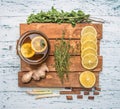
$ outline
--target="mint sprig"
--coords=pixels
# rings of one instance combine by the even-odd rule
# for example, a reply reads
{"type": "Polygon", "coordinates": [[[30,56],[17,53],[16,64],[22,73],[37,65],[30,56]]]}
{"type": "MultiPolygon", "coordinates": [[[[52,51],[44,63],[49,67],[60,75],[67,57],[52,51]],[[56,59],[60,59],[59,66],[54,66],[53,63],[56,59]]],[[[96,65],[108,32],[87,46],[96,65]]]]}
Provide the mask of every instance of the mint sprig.
{"type": "Polygon", "coordinates": [[[28,24],[33,23],[69,23],[73,25],[71,26],[74,26],[78,23],[88,23],[92,21],[89,19],[89,17],[90,15],[84,13],[83,11],[79,10],[77,12],[72,10],[71,12],[65,12],[62,10],[60,11],[56,10],[53,6],[50,11],[44,12],[42,11],[36,14],[30,14],[32,15],[28,16],[27,21],[28,24]]]}

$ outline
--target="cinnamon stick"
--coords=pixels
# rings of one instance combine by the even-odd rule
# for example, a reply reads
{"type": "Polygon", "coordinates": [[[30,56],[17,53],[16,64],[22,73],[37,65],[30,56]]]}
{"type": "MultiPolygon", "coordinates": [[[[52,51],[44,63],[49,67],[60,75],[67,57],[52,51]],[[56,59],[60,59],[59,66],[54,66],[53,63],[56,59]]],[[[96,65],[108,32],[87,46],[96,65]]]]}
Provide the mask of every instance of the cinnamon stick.
{"type": "Polygon", "coordinates": [[[88,91],[92,91],[92,88],[88,88],[78,87],[74,87],[73,86],[72,91],[85,91],[83,90],[88,91]]]}
{"type": "Polygon", "coordinates": [[[60,94],[80,94],[80,91],[60,91],[60,94]]]}

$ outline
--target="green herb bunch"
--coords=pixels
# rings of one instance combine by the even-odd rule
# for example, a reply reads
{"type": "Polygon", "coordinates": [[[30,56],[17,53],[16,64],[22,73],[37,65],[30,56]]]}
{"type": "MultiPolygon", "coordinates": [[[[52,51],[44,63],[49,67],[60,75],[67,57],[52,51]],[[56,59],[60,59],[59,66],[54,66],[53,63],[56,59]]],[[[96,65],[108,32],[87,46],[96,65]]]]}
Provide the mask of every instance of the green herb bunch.
{"type": "Polygon", "coordinates": [[[89,18],[89,17],[88,13],[87,16],[83,11],[79,10],[77,12],[72,10],[71,12],[65,12],[62,10],[60,11],[56,10],[53,6],[50,11],[44,12],[42,11],[36,14],[32,14],[29,16],[28,17],[27,22],[28,24],[33,23],[71,23],[74,27],[76,23],[87,23],[91,22],[89,18]]]}
{"type": "MultiPolygon", "coordinates": [[[[55,68],[60,79],[63,84],[63,82],[64,77],[65,75],[68,80],[69,67],[70,61],[69,63],[70,55],[69,53],[70,49],[70,42],[66,42],[64,39],[64,37],[62,37],[62,40],[61,38],[60,43],[55,45],[54,58],[55,56],[55,68]]],[[[64,33],[63,34],[64,36],[64,33]]]]}

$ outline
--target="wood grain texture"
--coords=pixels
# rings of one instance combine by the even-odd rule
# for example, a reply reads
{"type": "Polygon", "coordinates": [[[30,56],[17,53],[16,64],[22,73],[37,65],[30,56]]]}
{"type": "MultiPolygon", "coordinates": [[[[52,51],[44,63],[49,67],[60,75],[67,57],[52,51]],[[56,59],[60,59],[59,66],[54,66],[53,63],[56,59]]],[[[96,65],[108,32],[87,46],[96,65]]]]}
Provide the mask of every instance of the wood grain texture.
{"type": "Polygon", "coordinates": [[[104,109],[106,108],[119,109],[119,104],[120,98],[117,96],[120,92],[120,91],[114,91],[115,94],[114,95],[115,98],[114,101],[112,95],[111,97],[112,91],[106,92],[102,92],[102,97],[101,94],[97,96],[95,96],[95,100],[93,101],[87,100],[87,98],[85,98],[81,100],[77,100],[75,95],[73,95],[73,100],[71,101],[67,101],[65,97],[66,96],[61,96],[58,98],[50,98],[50,99],[48,98],[39,100],[35,100],[35,97],[33,96],[29,96],[23,92],[18,92],[12,91],[14,92],[8,92],[0,93],[0,95],[2,98],[1,102],[0,103],[0,108],[3,109],[9,109],[7,108],[11,109],[16,108],[18,109],[23,108],[28,109],[32,108],[36,108],[40,109],[43,108],[47,109],[49,107],[51,109],[55,109],[57,107],[61,109],[65,108],[66,109],[75,108],[80,109],[77,107],[80,107],[84,109],[87,108],[92,108],[97,109],[97,108],[101,109],[100,108],[104,109]],[[105,106],[101,106],[101,104],[103,105],[105,106]],[[18,99],[15,99],[16,98],[18,99]]]}
{"type": "Polygon", "coordinates": [[[83,24],[78,24],[74,27],[73,28],[71,24],[63,23],[65,24],[61,23],[63,24],[51,23],[33,23],[31,24],[20,24],[20,35],[21,35],[28,31],[33,30],[40,31],[47,35],[49,39],[56,38],[61,38],[63,31],[65,32],[65,38],[74,38],[78,39],[81,38],[80,31],[81,33],[82,28],[85,28],[83,27],[90,25],[88,26],[92,26],[96,29],[97,33],[97,39],[101,39],[102,37],[102,24],[89,24],[81,23],[83,24]]]}
{"type": "MultiPolygon", "coordinates": [[[[86,69],[82,66],[81,61],[81,60],[80,56],[72,56],[70,59],[70,71],[85,71],[86,69]]],[[[55,67],[54,56],[49,56],[46,62],[48,67],[50,71],[55,71],[55,67]]],[[[32,69],[37,68],[41,65],[32,66],[28,64],[23,61],[21,61],[21,71],[30,71],[27,69],[31,68],[32,69]]],[[[102,71],[102,56],[98,56],[98,66],[92,70],[90,71],[99,71],[97,72],[102,71]]]]}
{"type": "MultiPolygon", "coordinates": [[[[0,22],[1,20],[0,25],[0,30],[3,31],[0,36],[1,40],[0,41],[3,41],[8,42],[12,41],[16,42],[16,39],[17,41],[20,35],[19,32],[20,34],[19,27],[20,23],[25,22],[26,22],[26,16],[19,16],[21,17],[17,16],[16,17],[14,16],[15,17],[9,16],[10,17],[1,16],[0,19],[1,17],[0,22]],[[12,37],[12,38],[9,36],[10,34],[12,37]],[[13,33],[13,29],[15,30],[13,33]],[[4,22],[6,23],[3,23],[4,22]]],[[[103,26],[103,30],[104,40],[102,41],[109,41],[110,44],[111,42],[114,46],[114,43],[116,46],[116,43],[113,42],[116,41],[116,42],[119,41],[120,37],[119,36],[120,31],[119,30],[119,25],[120,21],[119,20],[119,16],[96,16],[94,17],[102,18],[106,21],[105,22],[103,26]],[[115,38],[113,38],[113,35],[115,35],[115,38]]],[[[109,43],[106,43],[106,47],[107,45],[109,43]]]]}
{"type": "Polygon", "coordinates": [[[35,1],[30,0],[26,1],[22,0],[18,1],[14,0],[2,0],[1,3],[1,8],[0,10],[1,16],[27,16],[32,13],[36,13],[40,11],[40,10],[47,11],[53,6],[59,10],[61,10],[61,9],[65,11],[78,10],[83,10],[84,12],[95,16],[95,15],[99,15],[104,16],[102,15],[118,16],[120,15],[119,10],[119,0],[113,0],[107,1],[109,0],[94,1],[90,1],[84,0],[86,1],[77,0],[79,1],[69,0],[65,0],[67,1],[62,0],[62,3],[61,0],[54,0],[54,1],[52,0],[48,1],[44,0],[38,1],[40,0],[33,0],[35,1]],[[4,12],[1,11],[4,10],[4,12]],[[14,10],[13,8],[14,5],[14,10]]]}
{"type": "MultiPolygon", "coordinates": [[[[73,40],[75,39],[70,40],[68,38],[68,40],[64,40],[68,42],[69,41],[70,43],[71,48],[70,49],[70,53],[72,56],[75,55],[80,55],[81,53],[81,51],[79,50],[81,46],[80,44],[80,40],[79,39],[77,40],[73,40]]],[[[59,43],[60,40],[59,39],[56,43],[56,40],[49,40],[50,42],[50,47],[51,45],[50,51],[50,55],[54,55],[55,45],[55,44],[59,43]]],[[[97,54],[100,55],[100,40],[98,40],[97,43],[97,54]]]]}
{"type": "MultiPolygon", "coordinates": [[[[59,87],[57,88],[63,87],[61,88],[66,87],[82,87],[79,81],[79,76],[81,72],[73,72],[69,73],[69,80],[65,79],[64,82],[64,84],[62,84],[56,72],[51,72],[47,73],[46,78],[39,81],[33,81],[35,80],[29,81],[31,82],[26,84],[22,83],[21,79],[23,75],[24,74],[27,72],[19,72],[18,81],[18,85],[21,87],[53,87],[51,88],[55,87],[53,88],[59,87]]],[[[97,86],[98,88],[99,84],[99,72],[96,72],[94,73],[96,77],[96,82],[94,86],[96,87],[97,86]]]]}
{"type": "MultiPolygon", "coordinates": [[[[70,47],[71,45],[70,50],[70,55],[73,55],[71,56],[76,55],[80,55],[81,53],[81,51],[79,50],[81,46],[80,43],[80,39],[75,39],[77,40],[74,39],[70,40],[72,39],[68,40],[70,39],[64,41],[69,42],[70,42],[70,47]]],[[[59,38],[56,42],[56,40],[49,39],[50,45],[50,51],[49,55],[52,56],[50,55],[54,55],[55,45],[58,44],[59,44],[60,40],[59,38]]],[[[100,40],[98,40],[97,43],[97,54],[100,55],[100,40]]],[[[18,53],[17,52],[17,54],[18,54],[18,53]]]]}
{"type": "MultiPolygon", "coordinates": [[[[82,66],[80,56],[72,56],[70,60],[70,71],[85,71],[86,69],[82,66]]],[[[50,71],[55,71],[55,67],[54,56],[49,56],[46,62],[48,67],[50,71]]],[[[21,62],[21,71],[29,71],[28,68],[29,68],[33,69],[39,67],[37,66],[33,66],[29,65],[26,63],[22,61],[21,62]]],[[[98,56],[98,63],[97,67],[91,70],[92,71],[99,71],[97,72],[102,71],[102,56],[98,56]]]]}
{"type": "MultiPolygon", "coordinates": [[[[13,0],[1,0],[0,3],[0,109],[49,109],[57,109],[80,109],[78,108],[87,109],[120,109],[120,87],[118,87],[120,83],[120,77],[119,79],[120,71],[120,55],[119,57],[120,51],[120,19],[120,5],[119,7],[120,1],[118,0],[101,0],[97,1],[87,0],[82,1],[80,0],[77,1],[73,0],[48,0],[50,1],[44,0],[19,0],[21,1],[13,0]],[[60,96],[59,98],[55,98],[36,100],[35,101],[34,96],[29,96],[24,92],[27,90],[32,90],[32,88],[19,88],[18,85],[18,78],[17,73],[20,69],[20,62],[19,58],[16,54],[16,41],[19,37],[20,36],[19,31],[19,24],[22,23],[26,23],[26,19],[29,14],[38,12],[41,10],[45,11],[50,10],[51,6],[55,6],[56,8],[60,10],[62,9],[66,11],[69,11],[73,9],[76,11],[80,9],[84,11],[94,17],[101,18],[105,20],[105,22],[103,25],[103,39],[101,40],[100,47],[100,54],[104,57],[103,64],[103,69],[100,75],[100,84],[101,90],[100,95],[95,96],[95,97],[94,101],[87,100],[86,96],[85,98],[81,100],[77,100],[75,96],[73,94],[73,100],[71,101],[67,101],[65,97],[66,96],[60,96]],[[11,45],[12,49],[10,50],[9,48],[11,45]]],[[[61,90],[65,90],[64,89],[58,88],[57,89],[49,88],[50,89],[55,93],[57,93],[61,90]]]]}
{"type": "MultiPolygon", "coordinates": [[[[64,36],[66,41],[68,41],[69,38],[71,40],[70,43],[72,49],[70,50],[71,55],[73,55],[70,60],[70,73],[71,71],[69,78],[70,81],[64,81],[64,85],[63,83],[62,85],[56,73],[55,68],[54,56],[49,56],[46,62],[50,72],[48,73],[53,75],[49,75],[54,79],[50,79],[50,82],[49,79],[44,79],[42,83],[42,81],[34,81],[33,83],[31,80],[29,84],[23,84],[21,80],[21,76],[23,72],[19,72],[18,77],[19,86],[22,87],[26,86],[31,87],[68,87],[81,87],[78,78],[80,77],[76,76],[79,74],[73,72],[75,71],[79,72],[84,71],[88,70],[86,69],[82,66],[81,61],[80,52],[79,52],[81,47],[80,44],[81,35],[80,34],[82,29],[86,26],[92,26],[96,29],[97,33],[97,39],[98,57],[98,66],[94,69],[90,70],[93,71],[97,71],[99,74],[101,70],[102,72],[102,57],[99,57],[99,53],[100,45],[99,47],[100,41],[100,40],[102,37],[102,24],[89,24],[81,23],[83,24],[78,24],[74,27],[73,28],[71,24],[64,23],[60,24],[52,23],[34,23],[30,24],[20,24],[20,34],[22,38],[22,35],[29,31],[36,30],[36,31],[40,31],[44,34],[50,39],[51,39],[50,42],[51,47],[50,51],[50,55],[54,54],[54,46],[60,42],[56,41],[56,39],[58,39],[62,37],[63,31],[65,32],[65,36],[64,36]],[[78,40],[73,40],[76,39],[78,40]],[[77,55],[79,56],[76,56],[77,55]]],[[[35,65],[37,66],[30,65],[26,63],[22,60],[21,61],[21,71],[30,71],[27,69],[35,69],[39,67],[41,65],[35,65]]],[[[96,81],[98,86],[99,88],[99,81],[98,77],[96,81]]]]}

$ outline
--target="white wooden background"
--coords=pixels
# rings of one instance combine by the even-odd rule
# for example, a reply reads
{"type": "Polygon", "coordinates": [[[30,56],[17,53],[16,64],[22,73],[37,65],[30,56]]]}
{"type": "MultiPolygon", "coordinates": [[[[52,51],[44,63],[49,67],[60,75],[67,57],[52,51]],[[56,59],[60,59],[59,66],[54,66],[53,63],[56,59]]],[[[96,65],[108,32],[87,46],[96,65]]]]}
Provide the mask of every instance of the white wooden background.
{"type": "MultiPolygon", "coordinates": [[[[0,109],[55,109],[120,109],[120,0],[0,0],[0,109]],[[104,23],[103,28],[103,38],[101,41],[101,54],[104,58],[103,65],[103,70],[100,75],[100,86],[102,89],[99,96],[96,96],[94,101],[87,100],[87,97],[85,97],[81,100],[77,100],[75,95],[73,95],[74,99],[71,101],[67,101],[64,95],[58,98],[48,98],[39,100],[35,100],[33,96],[30,96],[25,93],[26,90],[30,90],[30,88],[19,88],[18,85],[18,73],[17,73],[20,69],[20,63],[19,58],[16,54],[16,41],[19,37],[19,24],[21,23],[25,23],[26,21],[27,16],[32,13],[36,13],[40,11],[41,10],[46,11],[48,10],[53,6],[59,10],[63,9],[63,10],[67,11],[74,10],[82,10],[87,13],[91,14],[91,16],[95,17],[102,18],[107,21],[104,23]]],[[[52,92],[58,93],[58,92],[63,89],[50,89],[54,91],[52,92]]]]}

